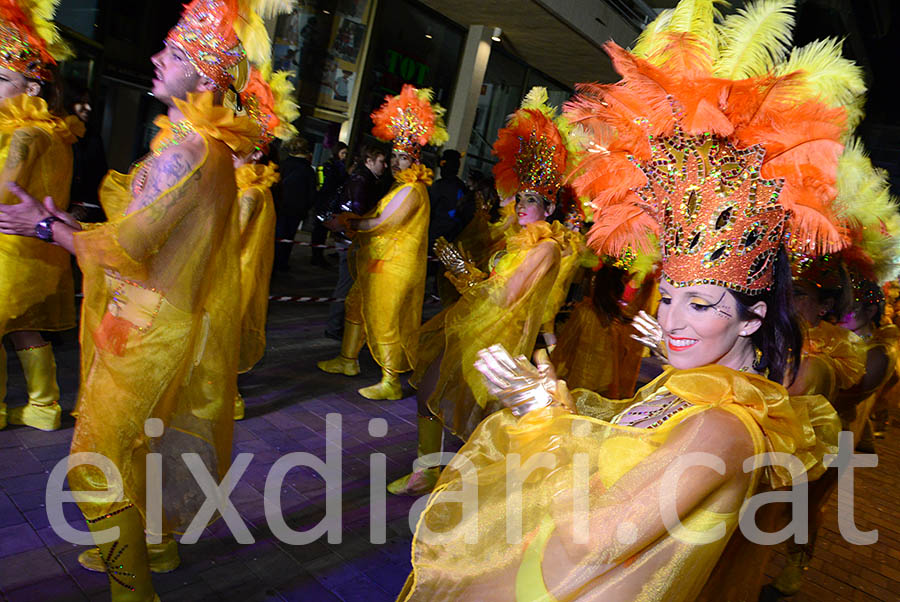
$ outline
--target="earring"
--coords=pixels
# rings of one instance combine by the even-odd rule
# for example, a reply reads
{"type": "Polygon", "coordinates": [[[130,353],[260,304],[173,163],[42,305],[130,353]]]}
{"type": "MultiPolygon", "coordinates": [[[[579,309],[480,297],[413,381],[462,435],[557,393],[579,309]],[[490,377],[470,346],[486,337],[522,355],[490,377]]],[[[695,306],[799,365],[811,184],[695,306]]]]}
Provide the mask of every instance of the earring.
{"type": "Polygon", "coordinates": [[[762,352],[760,349],[756,348],[754,349],[755,359],[753,365],[755,368],[759,366],[761,364],[762,360],[762,352]]]}

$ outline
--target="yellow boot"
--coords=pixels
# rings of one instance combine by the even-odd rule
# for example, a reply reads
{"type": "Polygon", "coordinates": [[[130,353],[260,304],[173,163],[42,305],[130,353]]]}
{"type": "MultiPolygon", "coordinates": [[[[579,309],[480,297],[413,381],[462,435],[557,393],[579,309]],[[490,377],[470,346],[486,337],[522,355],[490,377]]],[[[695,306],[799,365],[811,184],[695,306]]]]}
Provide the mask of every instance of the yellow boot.
{"type": "MultiPolygon", "coordinates": [[[[180,564],[177,542],[172,536],[163,536],[163,541],[158,544],[147,544],[147,550],[150,572],[155,573],[167,573],[176,569],[180,564]]],[[[106,572],[106,566],[101,556],[99,548],[94,547],[84,551],[78,557],[79,564],[85,569],[96,572],[106,572]]]]}
{"type": "Polygon", "coordinates": [[[791,596],[799,592],[802,587],[804,579],[804,574],[808,569],[811,558],[810,552],[806,546],[790,546],[794,549],[789,549],[788,560],[785,566],[772,584],[777,591],[785,596],[791,596]]]}
{"type": "Polygon", "coordinates": [[[245,415],[245,403],[240,393],[238,392],[235,399],[234,404],[234,420],[239,421],[244,419],[245,415]]]}
{"type": "Polygon", "coordinates": [[[440,473],[440,467],[437,463],[424,461],[422,458],[429,454],[442,452],[443,442],[443,428],[441,422],[434,416],[424,416],[418,415],[418,433],[417,458],[414,471],[410,474],[394,481],[387,486],[387,490],[393,495],[419,496],[429,493],[434,489],[440,473]]]}
{"type": "Polygon", "coordinates": [[[88,521],[89,528],[94,534],[112,527],[119,527],[119,537],[108,543],[98,544],[99,554],[109,578],[111,598],[112,602],[154,602],[159,600],[152,585],[148,554],[145,538],[143,520],[137,508],[131,504],[123,509],[92,521],[88,521]]]}
{"type": "Polygon", "coordinates": [[[363,325],[345,321],[341,351],[339,356],[333,359],[321,361],[317,363],[318,368],[324,372],[349,376],[357,376],[360,371],[358,360],[359,353],[365,340],[363,325]]]}
{"type": "Polygon", "coordinates": [[[398,400],[402,398],[402,385],[398,375],[388,370],[383,368],[381,381],[377,384],[362,388],[358,390],[359,395],[371,400],[398,400]]]}
{"type": "Polygon", "coordinates": [[[4,403],[7,387],[7,359],[5,350],[2,344],[2,340],[0,340],[0,431],[7,426],[7,413],[6,404],[4,403]]]}
{"type": "Polygon", "coordinates": [[[59,393],[56,377],[56,366],[52,346],[48,343],[41,346],[22,349],[16,351],[24,372],[29,397],[27,405],[8,409],[8,420],[10,424],[24,425],[45,431],[59,430],[61,417],[61,409],[58,403],[59,393]]]}

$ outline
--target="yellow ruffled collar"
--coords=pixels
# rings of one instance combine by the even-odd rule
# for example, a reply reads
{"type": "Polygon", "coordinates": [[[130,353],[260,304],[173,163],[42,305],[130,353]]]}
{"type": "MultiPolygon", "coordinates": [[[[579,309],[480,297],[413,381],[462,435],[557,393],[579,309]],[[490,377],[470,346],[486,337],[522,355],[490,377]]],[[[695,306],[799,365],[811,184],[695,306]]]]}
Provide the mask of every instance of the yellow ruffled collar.
{"type": "MultiPolygon", "coordinates": [[[[237,116],[229,109],[223,106],[214,104],[212,92],[204,92],[199,94],[188,93],[187,101],[174,99],[175,105],[182,113],[190,129],[206,137],[221,141],[239,155],[246,155],[255,148],[255,142],[258,136],[258,125],[248,116],[237,116]]],[[[166,114],[157,117],[154,123],[161,129],[150,146],[155,150],[173,137],[180,124],[173,124],[166,114]]]]}
{"type": "Polygon", "coordinates": [[[846,389],[860,380],[865,372],[865,348],[863,339],[848,329],[823,321],[817,325],[807,330],[804,345],[804,352],[829,358],[835,372],[839,389],[846,389]]]}
{"type": "Polygon", "coordinates": [[[239,167],[235,172],[236,183],[239,190],[246,190],[252,188],[268,189],[273,185],[280,180],[277,165],[271,162],[265,165],[259,164],[246,164],[239,167]]]}
{"type": "MultiPolygon", "coordinates": [[[[792,454],[802,462],[812,478],[823,470],[822,462],[824,453],[836,453],[840,421],[834,409],[820,396],[791,397],[783,386],[759,375],[741,372],[720,365],[709,365],[684,371],[669,368],[654,384],[659,388],[663,386],[674,395],[697,406],[723,407],[734,404],[747,411],[764,435],[767,451],[792,454]]],[[[774,489],[791,483],[791,476],[785,467],[773,466],[767,470],[767,480],[774,489]]]]}
{"type": "Polygon", "coordinates": [[[43,98],[20,94],[0,102],[0,132],[8,134],[25,127],[38,127],[60,138],[67,144],[72,144],[85,134],[85,125],[76,117],[71,115],[64,118],[59,117],[49,112],[47,103],[43,98]]]}
{"type": "Polygon", "coordinates": [[[433,179],[433,171],[421,163],[415,163],[410,167],[396,175],[396,181],[397,185],[413,184],[417,182],[421,182],[426,186],[431,186],[433,179]]]}
{"type": "Polygon", "coordinates": [[[893,324],[887,324],[876,329],[872,336],[866,341],[871,345],[883,345],[887,347],[891,347],[897,344],[900,339],[900,328],[893,324]]]}
{"type": "Polygon", "coordinates": [[[555,240],[562,250],[568,250],[570,245],[570,238],[571,232],[558,222],[549,223],[541,220],[517,229],[510,229],[505,234],[507,239],[506,250],[511,253],[523,249],[528,249],[545,240],[555,240]]]}

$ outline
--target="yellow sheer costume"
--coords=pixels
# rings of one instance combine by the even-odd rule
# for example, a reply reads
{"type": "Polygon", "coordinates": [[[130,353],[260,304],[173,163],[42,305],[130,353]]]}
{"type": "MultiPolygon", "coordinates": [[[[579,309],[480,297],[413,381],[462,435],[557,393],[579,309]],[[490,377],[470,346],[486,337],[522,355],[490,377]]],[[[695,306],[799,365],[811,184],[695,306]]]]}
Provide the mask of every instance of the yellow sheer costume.
{"type": "Polygon", "coordinates": [[[834,406],[839,410],[844,427],[854,433],[854,440],[858,442],[874,405],[880,396],[883,388],[890,382],[897,364],[898,351],[897,347],[900,340],[900,329],[891,323],[877,328],[870,338],[864,340],[864,347],[867,353],[871,350],[879,348],[887,355],[887,369],[882,380],[869,390],[848,392],[848,394],[838,394],[834,406]]]}
{"type": "Polygon", "coordinates": [[[280,178],[275,164],[264,165],[248,164],[238,168],[235,173],[238,190],[238,202],[241,243],[241,351],[238,372],[248,372],[264,355],[266,340],[265,330],[268,304],[269,285],[274,255],[275,212],[271,188],[280,178]]]}
{"type": "Polygon", "coordinates": [[[348,260],[354,283],[345,301],[345,321],[356,324],[363,324],[366,341],[373,357],[381,367],[393,373],[410,371],[416,364],[418,342],[417,331],[420,326],[427,264],[427,231],[429,222],[430,208],[427,186],[431,183],[432,171],[423,166],[416,164],[397,175],[398,185],[378,203],[376,207],[362,218],[376,218],[399,193],[407,194],[402,204],[383,222],[372,229],[356,232],[348,260]]]}
{"type": "Polygon", "coordinates": [[[597,256],[587,249],[583,235],[576,231],[564,230],[564,243],[561,248],[561,260],[556,280],[544,307],[542,318],[541,331],[550,334],[555,333],[555,322],[556,316],[564,304],[571,287],[582,267],[591,267],[596,264],[598,260],[597,256]]]}
{"type": "MultiPolygon", "coordinates": [[[[823,398],[832,400],[839,390],[850,388],[858,382],[865,372],[865,347],[861,338],[848,329],[821,320],[817,326],[806,329],[801,367],[791,387],[792,394],[813,400],[823,398]]],[[[729,542],[720,561],[697,601],[757,602],[764,580],[764,573],[774,546],[763,546],[750,542],[739,531],[729,542]]],[[[837,483],[837,470],[829,470],[809,486],[810,541],[814,542],[821,523],[823,510],[837,483]]],[[[792,507],[786,504],[769,504],[761,509],[757,516],[758,527],[764,531],[773,532],[783,528],[791,519],[792,507]]],[[[808,548],[788,540],[788,553],[808,548]]]]}
{"type": "MultiPolygon", "coordinates": [[[[116,501],[102,473],[90,466],[73,467],[69,474],[70,489],[95,491],[103,497],[79,505],[89,521],[135,505],[146,518],[147,480],[145,457],[149,452],[163,455],[163,533],[183,531],[204,499],[181,456],[195,452],[213,477],[220,481],[230,465],[233,408],[240,343],[240,235],[236,202],[225,200],[237,198],[231,150],[244,154],[252,149],[256,126],[249,118],[235,118],[230,110],[212,104],[212,94],[189,95],[188,102],[175,101],[193,132],[203,138],[204,155],[198,166],[149,204],[126,215],[143,169],[140,164],[127,175],[111,172],[101,186],[100,197],[110,221],[75,234],[75,249],[84,277],[85,296],[82,309],[80,414],[72,441],[72,452],[94,451],[108,457],[121,473],[125,500],[116,501]],[[164,433],[145,433],[145,420],[159,417],[165,426],[164,433]]],[[[156,151],[177,141],[168,117],[160,116],[156,123],[162,128],[150,147],[156,151]]]]}
{"type": "MultiPolygon", "coordinates": [[[[0,103],[0,164],[4,165],[0,179],[0,204],[19,204],[19,199],[6,188],[8,183],[16,182],[32,196],[41,201],[50,195],[58,207],[64,210],[68,208],[73,165],[71,145],[84,133],[84,125],[74,115],[63,119],[52,115],[43,99],[22,94],[0,103]]],[[[63,249],[35,238],[0,234],[0,337],[10,332],[28,330],[55,331],[73,328],[75,324],[74,292],[69,254],[63,249]]]]}
{"type": "Polygon", "coordinates": [[[501,408],[497,401],[488,394],[483,379],[473,366],[479,350],[495,344],[502,344],[514,355],[530,356],[534,348],[545,306],[557,279],[562,248],[566,243],[568,231],[561,224],[539,221],[507,234],[506,252],[496,263],[489,278],[466,289],[459,301],[422,325],[419,344],[419,362],[409,382],[417,387],[430,369],[435,369],[439,361],[439,374],[435,388],[427,400],[428,408],[449,430],[465,440],[486,415],[501,408]]]}
{"type": "MultiPolygon", "coordinates": [[[[588,389],[610,398],[627,398],[634,394],[645,347],[630,336],[636,332],[629,321],[609,320],[593,302],[593,290],[589,290],[581,301],[577,303],[570,316],[560,330],[558,344],[550,357],[559,378],[566,380],[570,387],[588,389]]],[[[635,316],[640,309],[655,315],[657,293],[655,282],[648,278],[624,311],[625,316],[635,316]]]]}
{"type": "Polygon", "coordinates": [[[639,391],[634,399],[623,402],[609,401],[583,389],[572,392],[581,416],[555,407],[534,411],[517,420],[508,409],[491,415],[476,430],[449,467],[445,469],[419,523],[413,545],[413,570],[400,600],[472,599],[485,600],[567,600],[585,597],[602,600],[694,600],[737,525],[741,503],[754,493],[760,481],[779,486],[791,483],[791,476],[781,467],[754,469],[749,477],[739,469],[749,449],[724,436],[713,442],[723,423],[747,432],[754,454],[774,451],[794,454],[814,479],[823,471],[822,456],[835,451],[839,422],[831,406],[820,397],[791,399],[783,387],[761,377],[716,366],[679,371],[671,369],[639,391]],[[655,493],[666,471],[687,452],[706,449],[734,467],[732,478],[716,487],[679,488],[677,515],[681,523],[667,532],[655,493]],[[683,401],[685,407],[651,429],[615,425],[623,411],[661,396],[683,401]],[[477,481],[477,511],[466,516],[451,495],[464,486],[459,469],[477,481]],[[587,516],[573,512],[573,483],[580,483],[588,499],[587,516]],[[573,541],[583,533],[583,547],[562,548],[564,540],[573,541]],[[511,457],[524,467],[518,481],[508,462],[511,457]],[[508,520],[520,516],[522,529],[514,520],[508,532],[508,520]],[[576,532],[577,518],[588,521],[576,532]],[[574,558],[562,550],[578,550],[574,558]],[[508,491],[508,483],[522,485],[508,491]]]}
{"type": "Polygon", "coordinates": [[[493,255],[504,248],[506,232],[511,229],[514,231],[519,229],[515,211],[515,198],[499,209],[500,216],[496,222],[489,222],[489,214],[485,212],[477,212],[473,218],[460,234],[457,241],[471,257],[476,266],[484,271],[489,271],[488,262],[493,255]]]}

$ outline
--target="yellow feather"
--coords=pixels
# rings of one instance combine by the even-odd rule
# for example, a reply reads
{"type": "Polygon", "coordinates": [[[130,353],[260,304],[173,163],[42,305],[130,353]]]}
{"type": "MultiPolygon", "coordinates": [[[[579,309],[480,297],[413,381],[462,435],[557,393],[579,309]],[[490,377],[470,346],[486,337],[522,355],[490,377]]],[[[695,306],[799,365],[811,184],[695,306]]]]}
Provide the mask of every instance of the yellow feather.
{"type": "Polygon", "coordinates": [[[296,7],[296,0],[255,0],[254,5],[255,12],[265,19],[268,19],[283,14],[291,13],[296,7]]]}
{"type": "Polygon", "coordinates": [[[263,19],[254,10],[242,10],[239,18],[235,20],[234,27],[235,31],[238,36],[250,62],[257,65],[263,64],[271,59],[271,41],[263,19]]]}
{"type": "Polygon", "coordinates": [[[783,75],[797,71],[802,72],[804,81],[811,95],[817,97],[830,106],[835,107],[846,107],[855,103],[865,94],[866,88],[862,68],[842,56],[842,41],[832,38],[815,41],[805,46],[792,49],[789,59],[776,67],[776,75],[783,75]]]}
{"type": "Polygon", "coordinates": [[[296,135],[297,131],[293,125],[294,121],[300,117],[300,111],[294,97],[294,86],[290,79],[291,73],[283,71],[272,72],[271,63],[266,63],[261,70],[261,74],[271,89],[274,100],[274,111],[279,120],[279,124],[273,133],[279,139],[286,140],[296,135]]]}
{"type": "Polygon", "coordinates": [[[861,141],[856,138],[849,140],[839,160],[837,176],[838,195],[835,204],[835,209],[840,217],[863,236],[857,243],[874,261],[876,277],[882,282],[895,278],[900,271],[900,216],[896,200],[890,195],[890,185],[887,172],[874,166],[865,151],[861,141]]]}
{"type": "Polygon", "coordinates": [[[639,36],[631,52],[636,56],[642,58],[646,58],[654,54],[664,46],[664,37],[660,35],[665,32],[668,25],[672,17],[673,9],[665,9],[660,12],[656,19],[646,26],[639,36]]]}
{"type": "Polygon", "coordinates": [[[50,55],[57,61],[62,61],[73,57],[74,53],[65,42],[59,32],[53,20],[57,8],[61,0],[19,0],[19,6],[31,22],[35,32],[44,42],[50,55]]]}
{"type": "Polygon", "coordinates": [[[523,99],[520,105],[523,108],[540,108],[546,105],[549,99],[547,90],[545,87],[535,86],[530,89],[523,99]]]}
{"type": "Polygon", "coordinates": [[[717,33],[715,23],[717,19],[721,19],[722,15],[715,4],[724,4],[719,0],[681,0],[673,10],[671,17],[664,31],[673,33],[690,32],[708,45],[710,56],[715,62],[718,52],[717,33]]]}
{"type": "Polygon", "coordinates": [[[765,74],[786,56],[791,40],[791,34],[794,23],[794,0],[760,0],[728,16],[718,28],[718,38],[720,43],[719,58],[714,68],[715,74],[720,77],[735,80],[765,74]]]}

